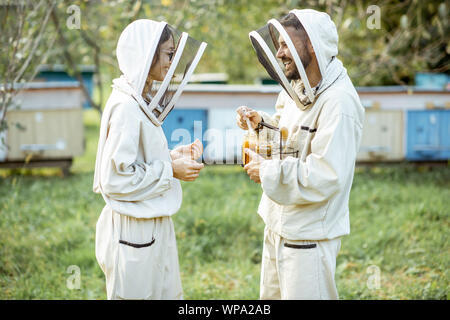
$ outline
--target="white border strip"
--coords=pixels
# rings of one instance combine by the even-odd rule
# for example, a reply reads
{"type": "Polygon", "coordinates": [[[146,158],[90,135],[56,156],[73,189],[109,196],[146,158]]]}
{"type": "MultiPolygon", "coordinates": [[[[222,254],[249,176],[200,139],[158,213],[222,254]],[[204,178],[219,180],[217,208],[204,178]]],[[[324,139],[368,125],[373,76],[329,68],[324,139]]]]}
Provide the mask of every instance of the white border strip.
{"type": "Polygon", "coordinates": [[[193,72],[200,60],[206,48],[207,44],[204,42],[202,42],[198,50],[196,55],[191,64],[185,76],[171,100],[167,107],[164,110],[162,114],[158,117],[158,121],[163,122],[169,112],[173,109],[174,105],[180,96],[185,85],[186,85],[190,78],[193,72]]]}
{"type": "Polygon", "coordinates": [[[314,95],[312,91],[311,87],[301,60],[298,55],[297,51],[289,36],[282,25],[280,24],[278,20],[274,19],[270,19],[268,23],[273,25],[280,33],[283,37],[293,57],[297,67],[298,71],[299,71],[305,87],[306,93],[311,102],[315,101],[314,100],[314,95]]]}
{"type": "MultiPolygon", "coordinates": [[[[316,53],[319,52],[319,45],[316,40],[318,38],[313,28],[310,28],[310,26],[308,22],[307,24],[306,18],[308,15],[308,13],[305,13],[305,17],[301,17],[303,15],[300,10],[296,9],[290,11],[290,13],[294,13],[297,18],[302,25],[306,32],[313,48],[316,53]],[[303,18],[305,19],[300,19],[303,18]]],[[[316,54],[316,56],[319,66],[319,68],[322,78],[325,73],[328,62],[323,59],[322,55],[316,54]]],[[[335,27],[334,23],[331,21],[334,26],[335,27]]]]}
{"type": "Polygon", "coordinates": [[[249,38],[253,37],[261,46],[265,53],[269,59],[276,72],[280,78],[284,86],[290,95],[297,105],[302,105],[302,104],[299,100],[299,98],[295,92],[284,74],[279,65],[276,59],[268,46],[264,40],[258,32],[254,31],[253,31],[249,33],[249,38]]]}
{"type": "Polygon", "coordinates": [[[176,50],[175,56],[167,73],[161,85],[156,94],[153,98],[148,107],[151,111],[154,109],[165,92],[170,82],[175,71],[177,65],[181,57],[184,50],[185,45],[187,41],[188,35],[187,33],[183,32],[180,40],[178,48],[176,50]]]}

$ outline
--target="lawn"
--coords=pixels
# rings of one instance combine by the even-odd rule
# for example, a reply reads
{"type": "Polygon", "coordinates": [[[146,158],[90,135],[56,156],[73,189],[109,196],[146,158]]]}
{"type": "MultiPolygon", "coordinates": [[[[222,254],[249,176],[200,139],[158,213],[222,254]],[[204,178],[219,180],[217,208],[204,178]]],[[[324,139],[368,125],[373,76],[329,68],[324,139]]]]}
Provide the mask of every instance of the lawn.
{"type": "MultiPolygon", "coordinates": [[[[448,243],[449,226],[450,166],[433,167],[400,164],[369,167],[357,167],[350,200],[351,234],[343,239],[337,262],[336,280],[341,299],[448,299],[450,257],[448,243]]],[[[86,154],[74,161],[71,177],[62,178],[58,169],[0,170],[0,299],[106,299],[104,277],[95,259],[94,245],[96,221],[104,205],[103,199],[91,190],[99,119],[95,112],[85,111],[86,154]],[[74,268],[79,272],[79,289],[73,288],[74,268]]],[[[207,166],[195,183],[183,183],[183,202],[181,210],[173,217],[176,231],[181,273],[185,299],[257,299],[259,292],[259,277],[264,225],[256,212],[261,192],[260,186],[250,181],[240,166],[207,166]]]]}

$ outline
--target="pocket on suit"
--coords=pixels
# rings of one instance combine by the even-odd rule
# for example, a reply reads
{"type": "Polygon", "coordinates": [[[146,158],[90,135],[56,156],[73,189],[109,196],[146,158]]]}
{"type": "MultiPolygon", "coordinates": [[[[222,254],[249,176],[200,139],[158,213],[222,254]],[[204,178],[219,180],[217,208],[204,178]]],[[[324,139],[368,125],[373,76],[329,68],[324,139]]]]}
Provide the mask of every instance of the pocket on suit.
{"type": "Polygon", "coordinates": [[[317,243],[309,241],[285,241],[282,250],[282,255],[281,274],[283,279],[284,295],[283,299],[304,299],[311,300],[320,299],[319,268],[319,259],[317,243]]]}
{"type": "Polygon", "coordinates": [[[131,242],[126,240],[119,240],[117,274],[117,294],[120,299],[147,299],[152,297],[155,280],[159,278],[158,274],[157,259],[155,255],[154,246],[155,241],[154,237],[153,240],[140,243],[131,242]]]}

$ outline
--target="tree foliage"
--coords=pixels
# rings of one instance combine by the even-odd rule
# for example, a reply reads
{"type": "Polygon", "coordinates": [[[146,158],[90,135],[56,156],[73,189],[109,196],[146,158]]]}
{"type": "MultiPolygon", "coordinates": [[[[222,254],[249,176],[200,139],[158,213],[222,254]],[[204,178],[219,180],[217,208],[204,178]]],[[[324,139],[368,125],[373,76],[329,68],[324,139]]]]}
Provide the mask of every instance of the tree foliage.
{"type": "MultiPolygon", "coordinates": [[[[21,88],[21,84],[32,80],[36,73],[36,69],[39,64],[45,62],[49,55],[49,51],[45,46],[46,39],[53,43],[55,38],[46,38],[47,27],[49,23],[50,15],[55,5],[55,1],[48,1],[44,0],[36,1],[15,1],[7,0],[0,2],[0,47],[0,133],[7,128],[5,119],[7,108],[11,105],[13,98],[21,88]]],[[[3,142],[0,141],[0,148],[3,142]]]]}
{"type": "MultiPolygon", "coordinates": [[[[365,0],[303,0],[155,0],[59,0],[52,12],[52,23],[48,25],[43,36],[47,46],[44,51],[48,56],[48,63],[61,63],[66,65],[71,74],[76,75],[76,66],[80,64],[94,64],[97,68],[97,84],[100,89],[120,74],[115,55],[115,49],[119,35],[126,25],[137,18],[164,20],[198,39],[208,43],[208,47],[196,72],[226,72],[232,83],[253,83],[257,77],[267,77],[266,72],[259,64],[248,37],[248,33],[261,27],[271,18],[279,18],[294,8],[310,8],[327,12],[336,24],[340,39],[338,56],[344,63],[355,85],[376,85],[413,84],[415,71],[424,71],[449,73],[449,59],[450,47],[448,43],[449,26],[448,15],[448,2],[436,0],[423,1],[415,0],[396,1],[392,0],[369,1],[365,0]],[[74,5],[79,8],[80,28],[69,28],[67,23],[72,15],[68,8],[74,5]],[[375,5],[379,12],[379,25],[375,28],[371,25],[375,17],[369,9],[375,5]]],[[[42,26],[42,14],[29,17],[27,21],[36,27],[42,26]]],[[[0,58],[3,62],[14,58],[9,54],[13,47],[7,46],[8,51],[3,49],[0,58]]],[[[25,34],[16,40],[29,46],[34,37],[25,34]]],[[[17,21],[8,25],[8,30],[18,30],[20,25],[17,21]]],[[[97,106],[102,106],[104,97],[102,91],[97,106]]],[[[5,80],[6,71],[2,69],[0,77],[5,80]]],[[[5,16],[4,5],[1,14],[5,16]]],[[[34,3],[40,3],[36,0],[29,0],[34,3]]],[[[2,34],[6,28],[3,23],[2,34]]],[[[48,7],[50,0],[45,0],[48,7]]]]}

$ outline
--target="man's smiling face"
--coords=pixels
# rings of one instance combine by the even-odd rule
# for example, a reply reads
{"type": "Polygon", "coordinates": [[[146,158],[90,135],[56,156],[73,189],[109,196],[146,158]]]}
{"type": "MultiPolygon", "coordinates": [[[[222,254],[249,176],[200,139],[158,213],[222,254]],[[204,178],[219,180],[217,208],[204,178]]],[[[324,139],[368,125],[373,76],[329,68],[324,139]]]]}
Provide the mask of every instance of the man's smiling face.
{"type": "MultiPolygon", "coordinates": [[[[283,37],[280,35],[278,39],[278,45],[279,45],[276,57],[281,60],[285,68],[285,74],[288,80],[295,80],[300,79],[299,73],[293,57],[283,37]]],[[[287,27],[286,30],[288,34],[296,49],[305,70],[311,61],[311,56],[308,51],[306,45],[299,35],[296,29],[292,27],[287,27]]]]}

